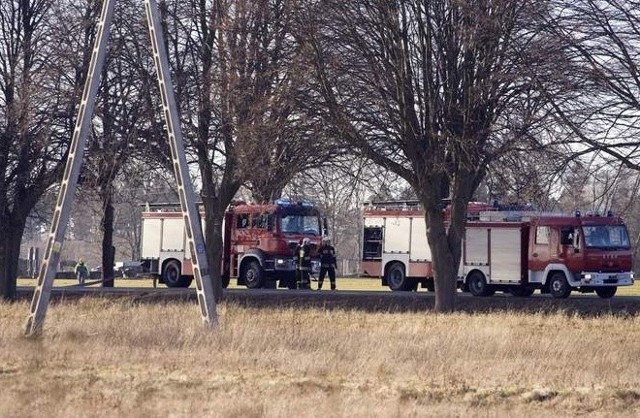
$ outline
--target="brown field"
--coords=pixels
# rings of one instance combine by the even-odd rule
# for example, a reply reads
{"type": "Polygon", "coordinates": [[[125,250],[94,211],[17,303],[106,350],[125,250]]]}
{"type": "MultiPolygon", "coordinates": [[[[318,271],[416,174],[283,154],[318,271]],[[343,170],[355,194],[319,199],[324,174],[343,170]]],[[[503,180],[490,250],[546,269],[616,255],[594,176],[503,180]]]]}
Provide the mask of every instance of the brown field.
{"type": "Polygon", "coordinates": [[[41,340],[22,338],[22,327],[28,311],[27,302],[0,305],[0,417],[38,416],[140,416],[309,417],[504,416],[638,416],[640,412],[640,319],[635,316],[580,317],[563,314],[520,314],[516,313],[436,315],[428,312],[416,314],[312,309],[251,309],[223,303],[218,308],[220,323],[211,333],[202,327],[197,307],[192,303],[136,304],[129,300],[84,299],[51,305],[41,340]]]}

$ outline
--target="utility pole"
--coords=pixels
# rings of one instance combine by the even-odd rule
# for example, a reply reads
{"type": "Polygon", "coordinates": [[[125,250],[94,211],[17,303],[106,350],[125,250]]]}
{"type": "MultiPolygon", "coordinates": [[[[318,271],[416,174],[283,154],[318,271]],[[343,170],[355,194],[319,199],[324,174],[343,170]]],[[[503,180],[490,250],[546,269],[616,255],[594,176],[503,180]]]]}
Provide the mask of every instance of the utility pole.
{"type": "MultiPolygon", "coordinates": [[[[84,154],[86,139],[90,128],[101,71],[104,65],[115,0],[104,0],[102,7],[97,33],[65,169],[38,278],[24,332],[28,337],[41,335],[50,295],[58,264],[84,154]]],[[[185,156],[184,144],[171,80],[166,47],[163,40],[158,9],[156,0],[145,0],[145,9],[162,103],[162,110],[167,129],[172,161],[186,232],[196,284],[196,291],[203,322],[206,326],[213,327],[217,322],[216,306],[205,253],[205,245],[185,156]]]]}

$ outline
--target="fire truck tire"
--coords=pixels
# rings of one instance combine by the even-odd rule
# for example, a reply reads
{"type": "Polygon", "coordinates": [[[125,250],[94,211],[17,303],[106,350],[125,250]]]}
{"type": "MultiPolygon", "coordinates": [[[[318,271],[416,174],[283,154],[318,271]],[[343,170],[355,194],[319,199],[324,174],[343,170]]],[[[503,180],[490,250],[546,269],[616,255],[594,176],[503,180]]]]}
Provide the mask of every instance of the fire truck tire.
{"type": "Polygon", "coordinates": [[[484,297],[493,295],[496,291],[489,285],[488,285],[484,276],[480,271],[475,271],[470,274],[467,280],[468,285],[470,293],[474,296],[484,297]]]}
{"type": "Polygon", "coordinates": [[[599,287],[595,289],[596,294],[601,298],[605,299],[612,298],[615,294],[617,290],[617,289],[616,285],[611,287],[599,287]]]}
{"type": "Polygon", "coordinates": [[[549,282],[549,293],[555,298],[561,299],[568,298],[571,292],[571,288],[563,272],[556,272],[550,277],[549,282]]]}
{"type": "Polygon", "coordinates": [[[520,287],[513,287],[509,290],[512,295],[516,297],[529,297],[534,293],[535,289],[530,287],[518,286],[520,287]]]}
{"type": "Polygon", "coordinates": [[[193,277],[181,275],[181,267],[179,262],[175,260],[171,260],[164,266],[162,279],[166,286],[172,288],[185,287],[189,287],[193,277]]]}
{"type": "Polygon", "coordinates": [[[261,265],[256,261],[250,261],[244,270],[244,279],[246,287],[251,289],[262,288],[264,284],[264,275],[261,265]]]}
{"type": "Polygon", "coordinates": [[[400,263],[396,262],[391,265],[387,271],[387,282],[390,289],[394,291],[403,291],[410,290],[408,281],[406,277],[404,266],[400,263]]]}

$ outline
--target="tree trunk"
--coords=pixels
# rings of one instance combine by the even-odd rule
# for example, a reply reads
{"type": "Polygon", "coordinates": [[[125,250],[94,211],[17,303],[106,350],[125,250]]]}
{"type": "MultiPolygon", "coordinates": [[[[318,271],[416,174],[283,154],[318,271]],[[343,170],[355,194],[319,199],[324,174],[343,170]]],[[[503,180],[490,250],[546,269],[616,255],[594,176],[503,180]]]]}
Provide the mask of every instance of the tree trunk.
{"type": "Polygon", "coordinates": [[[435,306],[435,312],[451,312],[455,310],[458,273],[462,252],[462,242],[466,225],[467,207],[484,171],[461,170],[450,185],[447,176],[434,176],[428,190],[421,198],[421,202],[425,210],[425,220],[427,228],[427,236],[432,255],[432,267],[434,276],[436,297],[435,306]],[[445,209],[443,198],[448,196],[452,197],[449,206],[445,209]]]}
{"type": "MultiPolygon", "coordinates": [[[[453,312],[455,308],[457,285],[457,269],[458,263],[455,259],[455,246],[452,250],[447,234],[447,229],[442,209],[437,210],[425,210],[425,220],[427,227],[427,237],[431,249],[432,259],[432,266],[434,275],[435,287],[435,311],[440,313],[449,312],[453,312]]],[[[450,243],[458,246],[458,252],[461,245],[459,239],[458,242],[450,243]]]]}
{"type": "Polygon", "coordinates": [[[114,287],[114,280],[115,248],[113,245],[113,235],[114,209],[111,194],[107,192],[106,196],[103,200],[104,210],[102,221],[103,238],[102,243],[102,287],[114,287]]]}
{"type": "MultiPolygon", "coordinates": [[[[227,208],[240,186],[240,183],[232,180],[229,172],[233,172],[232,163],[228,160],[225,174],[220,184],[219,193],[216,194],[216,186],[213,182],[207,181],[203,181],[203,188],[202,197],[205,209],[205,236],[207,259],[209,266],[211,280],[213,285],[216,302],[220,302],[223,297],[223,290],[222,263],[224,252],[223,233],[223,222],[225,213],[227,208]]],[[[205,170],[203,173],[203,178],[208,179],[213,178],[212,173],[205,170]]]]}
{"type": "Polygon", "coordinates": [[[206,254],[210,272],[210,276],[213,284],[215,298],[216,302],[221,302],[223,295],[223,287],[221,270],[223,255],[223,230],[222,226],[224,214],[224,210],[220,210],[218,205],[214,204],[214,208],[206,210],[205,235],[206,246],[207,250],[206,254]]]}
{"type": "Polygon", "coordinates": [[[24,221],[17,221],[10,219],[0,220],[0,229],[2,232],[0,235],[0,297],[7,301],[14,301],[16,298],[16,291],[21,240],[24,229],[24,221]]]}

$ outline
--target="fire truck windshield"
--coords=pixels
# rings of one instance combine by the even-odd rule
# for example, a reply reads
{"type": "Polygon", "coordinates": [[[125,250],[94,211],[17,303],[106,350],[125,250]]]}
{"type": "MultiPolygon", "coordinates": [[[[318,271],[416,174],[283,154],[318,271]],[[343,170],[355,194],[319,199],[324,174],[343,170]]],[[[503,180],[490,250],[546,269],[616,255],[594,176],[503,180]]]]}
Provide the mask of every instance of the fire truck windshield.
{"type": "Polygon", "coordinates": [[[282,233],[299,234],[306,234],[319,235],[320,231],[320,220],[318,216],[293,214],[282,214],[281,223],[282,233]]]}
{"type": "Polygon", "coordinates": [[[597,226],[583,226],[585,238],[585,243],[587,248],[603,248],[630,249],[630,243],[625,225],[599,225],[597,226]]]}

